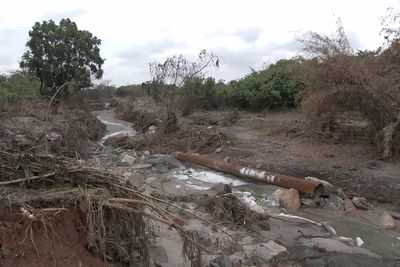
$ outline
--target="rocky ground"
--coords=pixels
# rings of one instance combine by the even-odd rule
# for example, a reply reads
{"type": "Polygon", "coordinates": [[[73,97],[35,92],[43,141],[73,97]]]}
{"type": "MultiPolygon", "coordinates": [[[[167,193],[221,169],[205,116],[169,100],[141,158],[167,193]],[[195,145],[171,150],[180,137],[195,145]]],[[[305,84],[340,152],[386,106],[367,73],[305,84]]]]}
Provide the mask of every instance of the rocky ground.
{"type": "MultiPolygon", "coordinates": [[[[400,239],[398,230],[399,222],[392,217],[399,217],[395,206],[385,205],[374,202],[379,198],[365,199],[360,191],[355,193],[347,188],[342,201],[338,205],[333,198],[321,200],[307,196],[292,196],[292,190],[284,190],[268,185],[256,185],[238,180],[233,176],[219,174],[202,168],[177,161],[172,155],[156,153],[157,149],[140,151],[103,146],[99,148],[93,159],[100,166],[106,166],[120,173],[127,183],[133,184],[151,195],[161,196],[202,217],[218,223],[236,242],[231,241],[229,235],[213,230],[213,227],[195,219],[190,219],[185,222],[187,227],[196,232],[202,245],[209,248],[213,248],[212,252],[204,253],[202,259],[202,265],[213,266],[267,266],[271,265],[294,266],[343,266],[351,262],[353,266],[371,266],[377,263],[393,267],[400,256],[400,239]],[[224,184],[229,184],[234,196],[252,210],[269,216],[268,227],[264,228],[256,224],[245,227],[246,219],[237,224],[227,221],[216,220],[215,215],[203,205],[207,199],[215,197],[225,192],[224,184]],[[364,228],[362,231],[351,232],[356,227],[364,228]]],[[[299,148],[291,147],[293,142],[301,143],[290,137],[292,143],[287,143],[284,134],[269,133],[263,128],[268,124],[265,118],[258,119],[248,115],[248,118],[241,119],[234,125],[221,125],[225,133],[232,138],[233,145],[216,149],[210,156],[216,158],[228,158],[259,168],[299,175],[295,170],[297,165],[303,164],[302,173],[316,174],[313,168],[321,170],[318,174],[323,174],[327,166],[336,170],[339,163],[346,170],[352,166],[358,166],[358,172],[362,166],[353,163],[361,158],[352,158],[353,162],[335,159],[345,147],[325,144],[316,151],[317,144],[307,146],[309,151],[301,158],[299,148]],[[325,153],[331,156],[321,156],[316,153],[325,153]],[[260,136],[261,132],[273,137],[260,136]]],[[[165,228],[161,228],[155,241],[154,265],[167,266],[185,266],[185,261],[179,256],[180,250],[172,246],[179,238],[165,228]]],[[[225,118],[224,114],[207,114],[207,118],[225,118]]],[[[190,124],[199,119],[186,119],[185,123],[190,124]]],[[[340,187],[343,183],[335,183],[333,179],[326,179],[340,187]]],[[[218,122],[213,122],[208,128],[217,127],[218,122]]],[[[99,116],[109,116],[107,111],[99,116]]],[[[349,150],[357,149],[350,145],[349,150]]]]}
{"type": "MultiPolygon", "coordinates": [[[[147,146],[135,147],[136,141],[122,147],[107,145],[107,139],[118,138],[146,140],[144,136],[156,136],[160,130],[159,125],[150,125],[139,134],[133,129],[134,124],[116,119],[111,109],[93,113],[108,127],[90,150],[90,154],[84,162],[93,168],[105,169],[120,178],[123,185],[141,192],[158,200],[159,207],[175,214],[187,234],[196,244],[189,258],[183,252],[193,245],[170,225],[152,220],[147,221],[146,227],[151,235],[148,251],[151,266],[390,266],[400,266],[399,177],[399,165],[395,162],[386,162],[375,159],[374,149],[366,143],[344,142],[340,139],[310,136],[304,132],[304,120],[296,113],[259,114],[223,112],[197,112],[186,118],[179,118],[186,130],[195,125],[196,132],[185,131],[170,137],[174,142],[153,143],[147,146]],[[301,177],[312,176],[331,182],[336,192],[326,196],[311,196],[269,185],[256,184],[204,168],[176,160],[172,152],[184,148],[191,151],[197,148],[208,152],[208,156],[258,168],[301,177]],[[191,133],[189,138],[181,133],[191,133]]],[[[20,243],[27,236],[22,224],[17,222],[19,214],[7,215],[7,209],[3,209],[0,224],[0,266],[25,266],[29,262],[36,266],[61,263],[65,266],[101,266],[101,262],[92,252],[77,225],[86,224],[79,215],[74,213],[59,218],[55,232],[61,237],[59,241],[51,243],[55,254],[46,258],[37,248],[50,249],[44,245],[45,237],[29,236],[27,241],[20,243]],[[65,260],[72,255],[61,249],[63,242],[68,247],[74,247],[72,260],[65,260]],[[69,239],[62,234],[63,227],[70,230],[69,239]],[[32,260],[37,257],[45,260],[32,260]]],[[[52,140],[51,132],[63,136],[69,131],[58,131],[57,121],[46,132],[40,131],[41,120],[29,118],[37,130],[36,139],[10,122],[19,120],[4,119],[1,126],[14,125],[9,131],[1,130],[8,140],[31,141],[25,147],[30,147],[45,134],[52,140]]],[[[6,189],[2,190],[0,196],[11,196],[6,189]]],[[[131,261],[129,266],[142,266],[131,261]]],[[[60,142],[58,146],[65,148],[66,144],[60,142]]],[[[59,115],[58,122],[64,117],[59,115]]]]}

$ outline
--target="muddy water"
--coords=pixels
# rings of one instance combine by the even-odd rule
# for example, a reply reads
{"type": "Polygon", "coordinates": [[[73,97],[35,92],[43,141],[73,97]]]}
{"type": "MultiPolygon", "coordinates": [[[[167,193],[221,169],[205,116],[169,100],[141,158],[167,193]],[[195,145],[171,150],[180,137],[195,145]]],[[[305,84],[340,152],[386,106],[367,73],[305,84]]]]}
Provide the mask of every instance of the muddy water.
{"type": "MultiPolygon", "coordinates": [[[[246,203],[249,207],[259,211],[264,211],[277,214],[281,212],[270,196],[278,187],[266,185],[255,184],[247,181],[243,181],[232,176],[211,171],[200,168],[176,168],[169,173],[177,180],[177,188],[182,186],[198,190],[207,190],[219,183],[232,185],[233,193],[246,203]]],[[[344,216],[334,212],[321,209],[305,208],[293,215],[300,216],[318,222],[327,222],[334,227],[339,236],[351,237],[354,240],[358,237],[364,241],[363,247],[368,249],[383,256],[393,258],[400,258],[400,233],[397,231],[388,231],[380,229],[373,225],[365,223],[355,218],[344,216]]],[[[109,110],[99,111],[93,113],[107,126],[107,134],[102,138],[102,143],[109,138],[115,136],[133,136],[137,133],[132,127],[132,123],[115,119],[113,111],[109,110]]]]}

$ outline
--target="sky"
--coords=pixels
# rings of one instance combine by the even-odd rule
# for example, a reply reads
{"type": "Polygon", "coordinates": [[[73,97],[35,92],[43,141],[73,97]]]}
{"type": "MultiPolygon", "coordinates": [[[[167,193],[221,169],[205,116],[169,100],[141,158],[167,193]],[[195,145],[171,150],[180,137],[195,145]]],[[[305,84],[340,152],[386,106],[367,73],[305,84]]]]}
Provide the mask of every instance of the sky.
{"type": "Polygon", "coordinates": [[[388,14],[387,8],[392,7],[399,11],[400,2],[392,0],[283,0],[276,1],[258,0],[237,1],[233,0],[152,0],[140,1],[116,0],[110,1],[88,0],[24,0],[3,1],[0,11],[0,73],[6,73],[18,69],[19,61],[25,49],[29,31],[35,22],[52,19],[57,22],[63,18],[69,18],[77,23],[79,29],[88,30],[102,40],[101,55],[105,59],[103,80],[108,80],[116,86],[133,83],[140,83],[150,79],[148,63],[154,61],[162,61],[169,56],[182,54],[193,61],[202,48],[211,51],[220,57],[220,67],[209,71],[208,75],[227,81],[240,78],[249,73],[251,69],[259,69],[280,59],[300,55],[301,47],[295,39],[308,31],[329,35],[336,30],[336,21],[340,18],[354,50],[376,49],[384,42],[380,34],[382,17],[388,14]]]}

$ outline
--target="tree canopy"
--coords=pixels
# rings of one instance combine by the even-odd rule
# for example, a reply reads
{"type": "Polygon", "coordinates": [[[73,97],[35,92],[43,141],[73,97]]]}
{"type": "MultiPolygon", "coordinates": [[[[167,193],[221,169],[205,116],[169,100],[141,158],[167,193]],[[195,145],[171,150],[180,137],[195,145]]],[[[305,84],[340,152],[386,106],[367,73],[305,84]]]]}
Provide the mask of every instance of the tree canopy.
{"type": "Polygon", "coordinates": [[[90,86],[92,76],[97,79],[101,78],[103,74],[102,66],[105,60],[100,56],[100,50],[101,40],[94,36],[89,31],[79,30],[76,24],[69,19],[62,19],[58,25],[52,20],[41,22],[43,23],[36,22],[29,34],[29,39],[26,44],[27,50],[23,55],[20,63],[20,67],[38,78],[40,82],[40,90],[41,94],[46,96],[53,95],[59,87],[68,82],[73,82],[76,90],[90,86]]]}

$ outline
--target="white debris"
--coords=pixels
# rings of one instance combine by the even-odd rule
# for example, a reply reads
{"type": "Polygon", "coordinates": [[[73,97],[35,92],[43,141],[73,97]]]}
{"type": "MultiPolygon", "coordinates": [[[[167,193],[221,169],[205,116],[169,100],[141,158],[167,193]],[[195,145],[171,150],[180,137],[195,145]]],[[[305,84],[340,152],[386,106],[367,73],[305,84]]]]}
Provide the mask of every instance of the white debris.
{"type": "Polygon", "coordinates": [[[363,246],[364,242],[360,237],[358,237],[354,240],[356,241],[356,245],[359,247],[363,246]]]}

